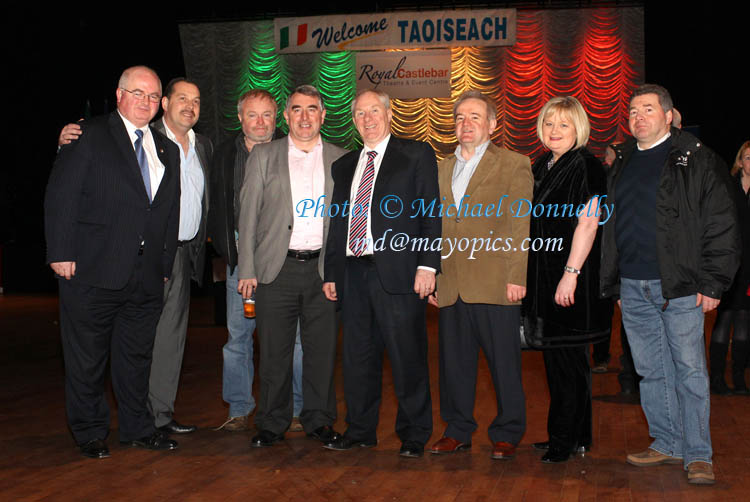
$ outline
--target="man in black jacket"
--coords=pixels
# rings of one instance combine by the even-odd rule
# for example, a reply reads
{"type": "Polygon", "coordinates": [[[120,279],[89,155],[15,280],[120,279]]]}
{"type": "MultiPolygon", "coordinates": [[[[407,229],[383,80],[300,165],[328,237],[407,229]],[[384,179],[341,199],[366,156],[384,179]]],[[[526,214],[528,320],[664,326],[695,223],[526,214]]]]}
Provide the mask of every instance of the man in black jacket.
{"type": "Polygon", "coordinates": [[[277,112],[277,104],[272,95],[264,90],[255,89],[243,93],[238,101],[238,115],[242,130],[237,136],[223,143],[217,148],[211,178],[212,205],[209,215],[209,234],[213,247],[227,263],[226,280],[227,325],[229,337],[223,348],[223,399],[229,406],[229,416],[222,428],[228,431],[247,430],[248,416],[255,408],[255,402],[251,392],[254,373],[253,358],[253,333],[255,329],[255,319],[245,318],[243,312],[243,300],[237,289],[238,283],[238,253],[237,248],[239,213],[239,196],[245,172],[245,164],[250,153],[256,144],[271,142],[274,135],[277,112]]]}
{"type": "Polygon", "coordinates": [[[669,127],[672,120],[672,100],[664,87],[647,84],[638,88],[631,99],[629,125],[635,140],[624,145],[609,173],[608,188],[609,202],[615,206],[615,215],[605,228],[602,249],[602,293],[606,296],[620,296],[623,319],[637,371],[643,378],[640,384],[641,402],[654,442],[643,452],[628,455],[627,462],[638,467],[669,463],[683,464],[688,472],[688,482],[696,484],[712,484],[714,480],[709,422],[709,388],[703,333],[704,313],[716,308],[723,291],[729,287],[739,262],[740,248],[734,206],[728,194],[728,178],[726,168],[716,154],[688,133],[669,127]]]}
{"type": "Polygon", "coordinates": [[[432,412],[429,381],[425,319],[426,298],[434,291],[436,274],[440,269],[440,253],[432,245],[441,237],[441,218],[424,214],[412,218],[414,206],[421,201],[427,204],[440,198],[435,153],[428,144],[399,138],[391,135],[392,112],[388,95],[380,91],[363,91],[352,102],[353,121],[364,142],[363,148],[343,156],[333,164],[334,190],[330,208],[341,208],[341,214],[332,213],[326,251],[324,291],[328,300],[340,300],[343,329],[343,366],[348,428],[345,435],[325,445],[331,450],[345,450],[355,447],[370,447],[375,445],[381,395],[383,352],[387,350],[393,369],[394,390],[399,403],[395,429],[402,442],[400,456],[421,457],[432,432],[432,412]]]}
{"type": "Polygon", "coordinates": [[[117,112],[81,123],[82,139],[61,148],[50,176],[45,197],[45,231],[48,263],[59,278],[61,331],[66,373],[66,410],[69,425],[83,455],[93,458],[109,457],[109,450],[104,442],[109,429],[109,411],[105,394],[105,370],[111,353],[112,384],[118,401],[119,437],[123,444],[155,450],[174,449],[178,444],[155,429],[153,418],[147,406],[149,373],[156,327],[162,307],[164,284],[170,277],[176,250],[180,205],[179,151],[171,141],[148,125],[158,110],[162,86],[155,71],[138,65],[123,71],[116,90],[117,112]]]}

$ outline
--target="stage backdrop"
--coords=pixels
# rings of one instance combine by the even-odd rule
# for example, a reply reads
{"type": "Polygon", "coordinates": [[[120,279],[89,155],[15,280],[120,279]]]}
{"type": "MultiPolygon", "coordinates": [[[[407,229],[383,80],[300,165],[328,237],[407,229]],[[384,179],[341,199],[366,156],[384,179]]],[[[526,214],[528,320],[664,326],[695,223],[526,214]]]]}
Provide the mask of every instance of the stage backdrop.
{"type": "MultiPolygon", "coordinates": [[[[494,97],[498,105],[498,127],[492,136],[495,143],[535,158],[543,149],[536,135],[536,118],[543,104],[552,96],[573,95],[580,100],[589,114],[592,126],[590,149],[599,156],[606,144],[627,134],[627,106],[630,92],[643,81],[644,49],[643,8],[610,8],[606,9],[520,10],[517,17],[517,43],[511,47],[451,48],[452,68],[451,97],[393,100],[393,131],[396,135],[430,142],[441,159],[455,149],[456,139],[453,133],[452,108],[456,98],[466,89],[476,89],[494,97]]],[[[295,86],[311,82],[323,93],[327,113],[322,132],[326,140],[349,149],[362,145],[351,120],[350,105],[355,92],[355,52],[333,52],[279,55],[274,48],[273,21],[183,24],[180,29],[187,75],[200,85],[203,105],[198,129],[220,142],[239,132],[236,104],[240,94],[251,88],[264,88],[271,92],[282,105],[295,86]]],[[[286,132],[287,128],[279,108],[277,125],[286,132]]]]}

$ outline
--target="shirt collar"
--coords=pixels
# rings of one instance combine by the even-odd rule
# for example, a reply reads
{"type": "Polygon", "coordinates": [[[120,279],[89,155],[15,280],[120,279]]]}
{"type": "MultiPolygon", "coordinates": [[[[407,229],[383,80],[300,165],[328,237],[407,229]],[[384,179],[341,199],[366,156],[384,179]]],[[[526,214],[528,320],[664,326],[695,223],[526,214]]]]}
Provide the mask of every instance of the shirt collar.
{"type": "Polygon", "coordinates": [[[382,158],[388,145],[391,135],[389,132],[384,139],[373,148],[368,148],[367,146],[363,146],[362,154],[365,154],[370,151],[374,151],[377,152],[378,157],[382,158]]]}
{"type": "Polygon", "coordinates": [[[663,143],[671,136],[671,132],[667,132],[664,136],[648,148],[646,149],[641,148],[637,143],[636,143],[638,151],[644,151],[649,150],[663,143]]]}
{"type": "Polygon", "coordinates": [[[308,152],[303,151],[297,147],[291,137],[287,136],[288,140],[288,153],[293,156],[299,158],[303,158],[309,154],[318,153],[322,148],[322,140],[320,134],[314,147],[308,152]]]}
{"type": "MultiPolygon", "coordinates": [[[[170,129],[162,116],[162,124],[163,124],[166,136],[175,143],[178,143],[176,136],[170,129]]],[[[195,134],[192,128],[187,133],[190,147],[194,147],[195,141],[195,134]]]]}
{"type": "Polygon", "coordinates": [[[487,141],[481,144],[476,148],[473,156],[467,160],[462,155],[462,151],[460,143],[457,147],[455,151],[455,155],[457,159],[463,162],[468,162],[475,158],[481,158],[485,152],[488,147],[491,140],[487,140],[487,141]]]}
{"type": "Polygon", "coordinates": [[[149,130],[149,126],[147,125],[141,128],[136,127],[136,126],[121,114],[119,110],[116,110],[118,114],[123,121],[132,143],[133,139],[134,134],[135,136],[135,131],[139,129],[144,132],[144,137],[149,130]]]}

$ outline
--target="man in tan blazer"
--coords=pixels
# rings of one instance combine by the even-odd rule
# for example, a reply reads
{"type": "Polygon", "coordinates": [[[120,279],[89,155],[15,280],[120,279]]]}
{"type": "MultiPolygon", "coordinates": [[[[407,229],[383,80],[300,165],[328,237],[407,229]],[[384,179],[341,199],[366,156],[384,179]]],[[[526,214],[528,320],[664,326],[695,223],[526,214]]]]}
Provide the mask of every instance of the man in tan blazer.
{"type": "Polygon", "coordinates": [[[336,421],[336,400],[333,381],[337,334],[335,303],[326,299],[322,290],[324,249],[329,222],[325,211],[310,207],[330,200],[333,188],[330,165],[347,151],[322,141],[319,130],[326,115],[320,92],[314,86],[304,85],[296,88],[287,101],[284,116],[289,126],[289,136],[269,143],[255,145],[248,159],[240,199],[239,234],[239,290],[247,299],[255,292],[260,358],[260,395],[255,420],[259,432],[252,440],[253,447],[269,446],[283,439],[292,419],[292,359],[298,319],[301,323],[301,338],[303,350],[303,408],[300,421],[308,435],[324,442],[334,440],[337,436],[331,425],[336,421]]]}
{"type": "Polygon", "coordinates": [[[454,155],[447,156],[438,166],[440,193],[444,206],[442,225],[442,273],[438,278],[437,292],[430,298],[430,303],[440,308],[439,328],[440,388],[441,417],[448,424],[444,436],[430,449],[433,454],[453,453],[471,448],[471,436],[478,426],[473,416],[479,348],[483,349],[489,365],[496,393],[498,413],[488,430],[493,447],[492,459],[510,459],[525,430],[525,400],[521,380],[520,327],[520,302],[525,294],[529,217],[513,217],[510,204],[519,199],[532,200],[533,182],[529,158],[495,146],[489,137],[496,127],[496,105],[490,98],[476,91],[467,91],[459,97],[454,107],[455,129],[459,144],[454,155]]]}

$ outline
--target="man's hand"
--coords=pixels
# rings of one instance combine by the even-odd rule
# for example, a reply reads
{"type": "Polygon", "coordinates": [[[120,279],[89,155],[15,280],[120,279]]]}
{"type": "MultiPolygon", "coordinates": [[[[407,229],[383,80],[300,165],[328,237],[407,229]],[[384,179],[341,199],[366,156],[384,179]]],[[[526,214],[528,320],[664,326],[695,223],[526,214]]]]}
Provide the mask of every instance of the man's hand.
{"type": "Polygon", "coordinates": [[[419,294],[421,300],[423,299],[431,294],[435,288],[435,274],[434,272],[422,269],[418,269],[416,273],[414,287],[415,293],[419,294]]]}
{"type": "Polygon", "coordinates": [[[720,299],[715,299],[698,293],[696,301],[696,307],[702,304],[702,309],[704,313],[706,313],[717,308],[720,302],[720,299]]]}
{"type": "Polygon", "coordinates": [[[428,297],[428,302],[429,304],[439,308],[438,298],[437,293],[437,291],[435,291],[430,295],[428,297]]]}
{"type": "Polygon", "coordinates": [[[525,297],[526,293],[526,287],[512,284],[508,283],[506,286],[506,296],[508,301],[514,303],[520,301],[525,297]]]}
{"type": "Polygon", "coordinates": [[[76,262],[68,261],[66,262],[56,262],[50,263],[50,266],[56,275],[63,277],[67,280],[69,280],[75,275],[76,267],[76,262]]]}
{"type": "Polygon", "coordinates": [[[328,300],[332,301],[336,301],[337,299],[336,287],[335,282],[325,282],[323,285],[323,290],[324,294],[328,300]]]}
{"type": "Polygon", "coordinates": [[[252,278],[250,279],[240,279],[238,283],[238,291],[244,299],[249,299],[257,287],[257,278],[252,278]]]}
{"type": "Polygon", "coordinates": [[[63,127],[63,128],[58,139],[58,146],[66,145],[77,139],[82,133],[81,129],[79,125],[74,123],[70,123],[63,127]]]}

